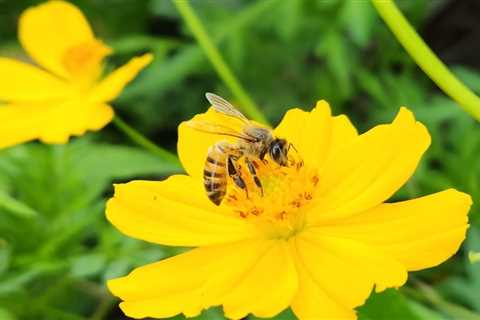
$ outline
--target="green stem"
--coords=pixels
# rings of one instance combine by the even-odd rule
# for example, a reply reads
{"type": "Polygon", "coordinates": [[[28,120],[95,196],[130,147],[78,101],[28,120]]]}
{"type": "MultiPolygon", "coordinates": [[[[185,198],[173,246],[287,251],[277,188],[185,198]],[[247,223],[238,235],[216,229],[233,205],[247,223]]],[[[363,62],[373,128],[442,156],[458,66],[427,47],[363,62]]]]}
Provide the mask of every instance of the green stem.
{"type": "Polygon", "coordinates": [[[433,81],[448,95],[454,100],[468,113],[477,120],[480,121],[480,98],[476,95],[453,75],[425,43],[405,18],[392,0],[371,0],[374,6],[379,14],[387,24],[398,40],[417,64],[427,75],[433,81]]]}
{"type": "Polygon", "coordinates": [[[147,150],[172,164],[180,166],[178,158],[173,154],[159,147],[151,141],[129,125],[117,115],[112,119],[114,124],[133,141],[147,150]]]}
{"type": "Polygon", "coordinates": [[[189,0],[172,0],[179,12],[191,30],[195,38],[202,48],[217,72],[224,82],[236,97],[241,105],[244,112],[250,117],[255,120],[263,123],[267,123],[267,121],[254,102],[234,75],[224,60],[219,51],[206,31],[203,25],[190,5],[189,0]]]}

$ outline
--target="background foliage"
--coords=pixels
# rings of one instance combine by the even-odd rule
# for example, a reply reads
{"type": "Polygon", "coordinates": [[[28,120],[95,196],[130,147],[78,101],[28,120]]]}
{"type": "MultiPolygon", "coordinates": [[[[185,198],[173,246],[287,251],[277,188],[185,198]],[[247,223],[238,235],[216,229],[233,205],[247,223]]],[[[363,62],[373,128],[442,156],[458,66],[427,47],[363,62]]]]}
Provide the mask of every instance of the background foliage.
{"type": "MultiPolygon", "coordinates": [[[[360,319],[480,319],[480,264],[469,264],[466,255],[467,250],[480,250],[480,222],[478,217],[480,193],[480,127],[432,84],[404,52],[367,1],[347,0],[197,0],[192,3],[229,65],[272,123],[277,123],[286,109],[296,105],[308,109],[319,97],[328,100],[336,114],[346,113],[362,131],[374,125],[391,120],[401,105],[409,106],[429,129],[433,138],[433,143],[412,180],[395,196],[396,200],[419,196],[452,187],[471,194],[474,199],[468,240],[458,255],[439,267],[412,274],[406,287],[372,296],[366,305],[360,308],[360,319]]],[[[180,169],[135,146],[111,125],[101,132],[75,139],[66,146],[50,146],[32,143],[0,151],[0,319],[66,319],[124,319],[114,300],[104,287],[105,280],[125,274],[134,267],[174,254],[176,250],[126,238],[105,221],[104,212],[105,199],[112,195],[112,182],[122,182],[134,179],[160,179],[180,169]]],[[[109,59],[110,66],[118,65],[134,55],[148,51],[155,53],[155,61],[115,102],[116,111],[131,124],[160,145],[175,151],[177,124],[208,107],[203,95],[208,90],[234,100],[220,80],[169,0],[73,0],[86,14],[98,35],[115,48],[116,54],[109,59]]],[[[478,47],[480,42],[479,5],[477,1],[406,0],[398,2],[402,10],[444,61],[451,66],[457,75],[479,94],[480,90],[478,47]]],[[[16,22],[21,10],[39,1],[27,0],[0,0],[0,54],[25,59],[16,39],[16,22]]],[[[199,319],[223,319],[219,310],[208,310],[199,319]]],[[[294,319],[288,310],[276,319],[294,319]]]]}

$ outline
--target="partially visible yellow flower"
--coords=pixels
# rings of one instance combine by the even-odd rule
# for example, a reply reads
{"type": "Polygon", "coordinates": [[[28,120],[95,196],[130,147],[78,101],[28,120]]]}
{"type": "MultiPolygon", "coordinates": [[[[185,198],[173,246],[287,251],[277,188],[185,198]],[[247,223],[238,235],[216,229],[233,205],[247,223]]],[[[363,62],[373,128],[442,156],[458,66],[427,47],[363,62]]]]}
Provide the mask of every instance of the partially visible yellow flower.
{"type": "Polygon", "coordinates": [[[87,21],[79,9],[70,3],[62,1],[49,1],[43,4],[28,9],[21,15],[19,23],[19,39],[23,47],[39,67],[9,58],[0,57],[0,148],[10,146],[35,139],[39,139],[46,143],[66,143],[71,135],[82,135],[88,130],[99,130],[112,120],[114,112],[108,103],[118,96],[126,84],[134,78],[153,59],[150,54],[137,57],[102,79],[103,59],[113,51],[109,47],[95,37],[87,21]]]}
{"type": "MultiPolygon", "coordinates": [[[[182,123],[179,128],[178,152],[188,175],[175,175],[162,182],[136,181],[115,186],[115,195],[107,204],[107,217],[112,224],[129,236],[164,245],[197,247],[189,252],[138,268],[127,276],[109,281],[108,286],[112,293],[123,300],[120,306],[126,315],[135,318],[149,317],[164,318],[183,313],[189,317],[197,315],[205,308],[222,305],[226,316],[231,319],[240,319],[251,313],[259,317],[271,317],[290,306],[297,317],[303,320],[356,319],[355,308],[363,304],[373,289],[377,291],[402,286],[407,279],[407,272],[433,267],[451,257],[458,249],[465,237],[471,198],[467,194],[451,189],[416,199],[394,203],[384,203],[409,179],[430,142],[429,132],[406,108],[402,108],[392,123],[377,126],[360,136],[346,116],[332,116],[329,105],[321,100],[312,111],[290,110],[275,131],[276,135],[287,139],[294,145],[303,161],[289,167],[279,167],[270,161],[266,164],[258,161],[258,175],[264,187],[264,196],[260,193],[243,167],[242,175],[247,179],[249,197],[232,183],[222,204],[217,207],[208,200],[203,187],[203,168],[208,147],[223,138],[197,132],[182,123]]],[[[200,120],[213,120],[213,111],[195,117],[200,120]]]]}
{"type": "Polygon", "coordinates": [[[480,262],[480,252],[478,252],[470,251],[468,254],[469,261],[472,263],[475,263],[480,262]]]}

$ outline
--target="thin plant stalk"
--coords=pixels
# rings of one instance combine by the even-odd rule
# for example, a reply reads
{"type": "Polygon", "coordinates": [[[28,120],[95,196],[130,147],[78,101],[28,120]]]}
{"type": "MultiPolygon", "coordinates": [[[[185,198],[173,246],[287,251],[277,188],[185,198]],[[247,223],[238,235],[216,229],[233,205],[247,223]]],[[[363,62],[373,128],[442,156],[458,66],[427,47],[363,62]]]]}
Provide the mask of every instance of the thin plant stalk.
{"type": "Polygon", "coordinates": [[[259,109],[235,76],[225,61],[209,35],[206,31],[202,23],[191,6],[188,0],[173,0],[173,2],[186,23],[188,25],[197,41],[214,67],[216,71],[238,100],[241,108],[250,118],[263,123],[267,123],[266,119],[259,109]]]}
{"type": "Polygon", "coordinates": [[[158,146],[128,124],[122,119],[116,115],[113,120],[113,124],[117,126],[117,128],[127,135],[130,139],[142,147],[154,154],[158,156],[162,159],[176,166],[180,167],[179,161],[177,157],[173,154],[166,150],[158,146]]]}
{"type": "Polygon", "coordinates": [[[417,64],[438,87],[454,100],[468,113],[477,120],[480,121],[480,98],[453,75],[452,73],[427,45],[406,19],[392,0],[371,0],[378,13],[383,19],[398,40],[417,64]]]}

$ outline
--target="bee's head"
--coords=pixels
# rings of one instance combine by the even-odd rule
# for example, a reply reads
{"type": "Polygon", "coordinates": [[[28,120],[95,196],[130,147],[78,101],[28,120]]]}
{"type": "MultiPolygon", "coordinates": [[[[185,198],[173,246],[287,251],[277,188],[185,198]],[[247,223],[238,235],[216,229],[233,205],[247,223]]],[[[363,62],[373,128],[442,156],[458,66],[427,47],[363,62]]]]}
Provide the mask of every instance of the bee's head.
{"type": "Polygon", "coordinates": [[[272,142],[269,147],[269,154],[272,160],[276,162],[278,164],[282,166],[287,166],[288,162],[288,155],[289,143],[284,139],[275,138],[272,142]]]}

